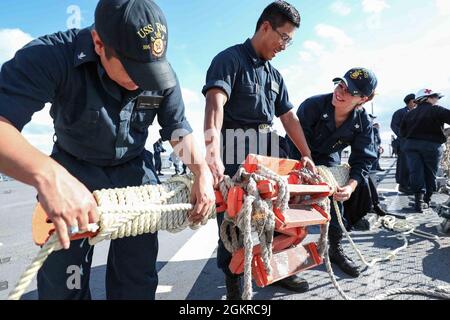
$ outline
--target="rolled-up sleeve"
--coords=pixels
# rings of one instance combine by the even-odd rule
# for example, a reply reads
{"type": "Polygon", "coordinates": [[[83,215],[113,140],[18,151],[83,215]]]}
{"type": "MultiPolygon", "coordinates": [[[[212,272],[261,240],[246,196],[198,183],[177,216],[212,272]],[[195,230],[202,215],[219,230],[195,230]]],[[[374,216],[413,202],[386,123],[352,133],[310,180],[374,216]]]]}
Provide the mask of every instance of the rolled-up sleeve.
{"type": "Polygon", "coordinates": [[[175,87],[166,90],[161,106],[158,109],[158,121],[162,129],[160,131],[161,138],[166,141],[169,140],[176,140],[189,134],[193,131],[185,116],[185,106],[183,101],[181,89],[178,81],[175,87]]]}
{"type": "Polygon", "coordinates": [[[33,41],[17,52],[14,58],[3,64],[0,74],[0,115],[10,121],[20,132],[26,124],[30,121],[34,113],[41,110],[47,102],[52,102],[55,96],[62,77],[58,60],[53,54],[50,46],[39,39],[33,41]]]}
{"type": "Polygon", "coordinates": [[[289,96],[288,93],[287,88],[283,79],[280,74],[279,87],[279,93],[276,100],[275,107],[275,113],[276,117],[280,117],[281,116],[292,109],[293,109],[293,106],[289,100],[289,96]]]}
{"type": "Polygon", "coordinates": [[[356,135],[354,140],[351,146],[351,154],[349,160],[349,165],[351,166],[350,175],[350,179],[356,180],[360,184],[368,175],[373,163],[377,158],[377,155],[374,149],[374,141],[373,130],[372,126],[368,120],[366,123],[363,123],[363,131],[356,135]]]}
{"type": "Polygon", "coordinates": [[[239,68],[239,62],[237,58],[234,54],[228,51],[225,51],[218,54],[213,60],[207,72],[205,84],[202,90],[203,95],[206,96],[207,91],[213,88],[217,88],[223,90],[227,95],[228,99],[230,99],[231,94],[235,81],[237,72],[239,68]]]}

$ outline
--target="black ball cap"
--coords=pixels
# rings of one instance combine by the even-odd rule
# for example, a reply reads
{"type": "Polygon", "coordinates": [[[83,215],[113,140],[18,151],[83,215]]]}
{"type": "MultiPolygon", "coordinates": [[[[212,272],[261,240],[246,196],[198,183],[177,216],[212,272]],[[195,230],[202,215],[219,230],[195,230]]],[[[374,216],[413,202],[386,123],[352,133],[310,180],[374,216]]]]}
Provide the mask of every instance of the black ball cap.
{"type": "Polygon", "coordinates": [[[166,57],[168,41],[168,32],[166,19],[160,8],[152,0],[99,0],[95,12],[95,28],[103,42],[114,50],[132,80],[143,90],[155,91],[164,90],[176,86],[176,76],[166,57]]]}
{"type": "Polygon", "coordinates": [[[354,96],[358,95],[368,97],[374,93],[377,86],[377,78],[374,73],[370,70],[365,68],[361,68],[353,68],[346,72],[346,74],[342,77],[333,78],[333,82],[343,81],[346,85],[350,94],[354,96]]]}

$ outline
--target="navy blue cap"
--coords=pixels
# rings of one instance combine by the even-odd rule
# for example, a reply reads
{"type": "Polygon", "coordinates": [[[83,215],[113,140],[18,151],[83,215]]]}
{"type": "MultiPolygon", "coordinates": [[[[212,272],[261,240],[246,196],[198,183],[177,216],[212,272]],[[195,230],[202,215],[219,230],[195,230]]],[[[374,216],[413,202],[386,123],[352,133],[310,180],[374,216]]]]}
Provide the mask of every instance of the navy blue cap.
{"type": "Polygon", "coordinates": [[[364,68],[352,68],[342,77],[333,78],[333,82],[343,81],[346,85],[350,94],[354,96],[358,95],[367,97],[371,96],[374,92],[376,88],[377,84],[377,79],[375,75],[371,70],[364,68]]]}
{"type": "Polygon", "coordinates": [[[172,68],[166,59],[168,36],[167,24],[163,12],[152,0],[100,0],[95,11],[95,28],[103,42],[114,50],[132,80],[143,90],[163,90],[176,86],[176,77],[172,68]]]}
{"type": "Polygon", "coordinates": [[[415,100],[415,94],[411,93],[412,94],[408,94],[404,99],[405,104],[408,104],[411,100],[415,100]]]}

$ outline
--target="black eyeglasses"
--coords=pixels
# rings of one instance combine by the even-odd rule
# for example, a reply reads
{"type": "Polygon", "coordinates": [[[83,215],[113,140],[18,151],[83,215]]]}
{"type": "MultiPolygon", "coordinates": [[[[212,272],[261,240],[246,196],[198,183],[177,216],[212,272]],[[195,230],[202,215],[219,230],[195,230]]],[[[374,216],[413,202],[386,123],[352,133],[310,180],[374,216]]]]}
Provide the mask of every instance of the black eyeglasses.
{"type": "Polygon", "coordinates": [[[293,44],[293,39],[287,35],[285,34],[280,33],[279,31],[274,28],[272,28],[280,37],[283,43],[286,47],[288,47],[293,44]]]}
{"type": "Polygon", "coordinates": [[[349,94],[354,97],[357,97],[364,98],[364,96],[359,94],[354,94],[354,93],[349,91],[347,86],[341,81],[339,82],[335,82],[335,88],[339,88],[338,89],[345,94],[349,94]]]}

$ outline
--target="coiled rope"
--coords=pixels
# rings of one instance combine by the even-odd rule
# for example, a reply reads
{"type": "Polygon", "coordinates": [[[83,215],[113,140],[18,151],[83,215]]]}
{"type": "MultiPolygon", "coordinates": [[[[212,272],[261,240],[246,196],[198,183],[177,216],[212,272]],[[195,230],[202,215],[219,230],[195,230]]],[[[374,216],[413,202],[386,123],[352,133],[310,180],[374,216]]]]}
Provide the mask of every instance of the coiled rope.
{"type": "MultiPolygon", "coordinates": [[[[407,248],[408,241],[406,237],[408,234],[418,233],[413,225],[403,221],[398,221],[395,217],[387,215],[379,218],[377,222],[387,229],[395,232],[399,232],[404,241],[404,245],[390,252],[385,256],[381,258],[375,258],[370,261],[367,261],[352,239],[344,225],[341,214],[336,200],[333,200],[333,205],[337,215],[339,224],[342,230],[349,242],[352,248],[357,254],[358,258],[361,260],[363,264],[370,268],[376,264],[381,262],[393,260],[400,251],[407,248]]],[[[398,288],[386,290],[384,293],[375,296],[373,300],[385,300],[393,296],[406,294],[417,295],[422,295],[446,300],[450,299],[450,286],[440,286],[428,289],[414,288],[398,288]]],[[[335,180],[337,176],[343,177],[346,173],[331,174],[330,168],[322,167],[318,167],[319,174],[331,187],[335,188],[340,185],[345,185],[340,181],[335,180]]],[[[346,300],[356,300],[344,292],[337,282],[336,278],[332,269],[328,253],[326,249],[324,257],[326,269],[334,286],[340,294],[346,300]]],[[[426,235],[418,234],[429,239],[436,240],[436,237],[427,237],[426,235]]],[[[349,170],[341,166],[339,170],[349,170]]]]}

